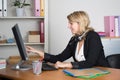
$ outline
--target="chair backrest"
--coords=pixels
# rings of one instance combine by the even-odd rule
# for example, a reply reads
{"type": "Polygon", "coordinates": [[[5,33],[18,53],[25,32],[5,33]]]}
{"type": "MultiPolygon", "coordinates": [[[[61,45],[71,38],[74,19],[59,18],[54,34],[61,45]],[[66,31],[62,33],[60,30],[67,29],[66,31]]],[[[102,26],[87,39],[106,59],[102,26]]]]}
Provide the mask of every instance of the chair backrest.
{"type": "Polygon", "coordinates": [[[120,54],[111,54],[113,55],[108,55],[106,58],[108,61],[111,68],[116,68],[120,69],[120,54]]]}

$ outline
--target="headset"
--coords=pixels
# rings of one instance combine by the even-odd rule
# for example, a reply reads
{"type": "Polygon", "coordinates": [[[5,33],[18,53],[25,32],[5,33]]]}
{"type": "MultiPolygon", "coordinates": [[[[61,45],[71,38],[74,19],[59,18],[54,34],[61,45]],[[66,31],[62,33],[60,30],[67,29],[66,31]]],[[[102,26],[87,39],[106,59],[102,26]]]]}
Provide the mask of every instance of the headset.
{"type": "Polygon", "coordinates": [[[85,36],[88,31],[87,29],[82,35],[78,36],[78,41],[81,41],[85,36]]]}
{"type": "Polygon", "coordinates": [[[79,35],[75,36],[73,41],[69,43],[69,45],[74,44],[72,43],[80,41],[85,37],[86,33],[90,30],[86,30],[83,34],[82,32],[82,35],[79,35]]]}

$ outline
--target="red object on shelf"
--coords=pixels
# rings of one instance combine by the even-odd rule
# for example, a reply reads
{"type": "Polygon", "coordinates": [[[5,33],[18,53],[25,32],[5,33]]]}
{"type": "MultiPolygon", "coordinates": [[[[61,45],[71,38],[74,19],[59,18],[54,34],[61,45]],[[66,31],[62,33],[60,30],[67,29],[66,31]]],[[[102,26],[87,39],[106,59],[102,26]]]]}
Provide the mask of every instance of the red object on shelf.
{"type": "Polygon", "coordinates": [[[40,21],[40,42],[43,43],[44,43],[44,21],[40,21]]]}

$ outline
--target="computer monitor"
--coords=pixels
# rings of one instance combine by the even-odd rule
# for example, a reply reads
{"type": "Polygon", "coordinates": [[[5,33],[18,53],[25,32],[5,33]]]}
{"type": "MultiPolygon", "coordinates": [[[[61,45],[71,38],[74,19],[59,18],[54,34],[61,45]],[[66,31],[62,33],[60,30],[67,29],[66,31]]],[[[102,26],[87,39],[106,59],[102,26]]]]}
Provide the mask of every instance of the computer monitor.
{"type": "Polygon", "coordinates": [[[18,48],[21,59],[17,64],[12,67],[12,69],[25,70],[31,69],[31,66],[29,65],[23,65],[26,60],[27,62],[28,58],[27,53],[23,40],[19,29],[18,24],[16,24],[12,27],[12,31],[16,42],[16,44],[18,48]]]}

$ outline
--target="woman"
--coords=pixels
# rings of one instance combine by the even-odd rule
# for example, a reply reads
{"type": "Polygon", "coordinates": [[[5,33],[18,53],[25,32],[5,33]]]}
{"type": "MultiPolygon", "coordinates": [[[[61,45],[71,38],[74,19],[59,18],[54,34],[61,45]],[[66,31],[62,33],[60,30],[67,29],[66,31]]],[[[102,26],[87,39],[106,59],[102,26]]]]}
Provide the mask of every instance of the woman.
{"type": "Polygon", "coordinates": [[[40,59],[50,62],[55,63],[55,67],[58,68],[74,68],[72,69],[89,68],[95,66],[102,66],[106,67],[109,66],[107,60],[105,58],[102,42],[101,44],[101,40],[99,36],[93,29],[94,28],[89,27],[90,22],[89,17],[87,13],[83,11],[76,11],[72,13],[67,16],[67,18],[69,22],[68,26],[70,29],[73,35],[69,42],[67,46],[60,54],[56,55],[54,55],[37,50],[29,46],[27,46],[27,51],[29,52],[33,52],[39,54],[40,58],[40,59]],[[62,62],[69,58],[73,56],[74,62],[62,62]]]}

